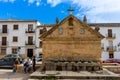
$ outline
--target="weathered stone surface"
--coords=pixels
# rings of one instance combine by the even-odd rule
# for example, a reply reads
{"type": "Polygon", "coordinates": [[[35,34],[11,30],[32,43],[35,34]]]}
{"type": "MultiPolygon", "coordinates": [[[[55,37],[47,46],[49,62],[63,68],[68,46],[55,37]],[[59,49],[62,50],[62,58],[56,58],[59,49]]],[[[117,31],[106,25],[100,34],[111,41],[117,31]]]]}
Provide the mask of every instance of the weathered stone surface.
{"type": "MultiPolygon", "coordinates": [[[[49,31],[42,35],[43,43],[42,50],[43,48],[43,63],[45,63],[47,59],[54,62],[58,59],[58,62],[63,62],[67,60],[69,62],[79,62],[79,59],[84,59],[80,61],[83,63],[86,62],[90,63],[88,64],[85,63],[85,65],[90,65],[92,64],[90,59],[97,60],[100,64],[100,66],[102,66],[101,59],[101,51],[102,53],[101,46],[101,40],[103,37],[100,33],[96,31],[91,29],[89,26],[84,23],[83,23],[73,16],[71,15],[64,20],[58,24],[49,31]],[[71,18],[73,19],[73,26],[70,26],[68,25],[70,17],[71,18]],[[61,28],[63,33],[61,34],[59,34],[59,32],[58,28],[61,28]],[[56,60],[50,60],[50,58],[54,58],[56,60]],[[81,32],[81,29],[83,29],[83,32],[81,32]],[[83,60],[85,59],[88,60],[88,61],[83,60]],[[73,59],[77,58],[76,59],[76,60],[73,59]]],[[[67,70],[72,70],[72,64],[71,63],[67,64],[67,70]]]]}

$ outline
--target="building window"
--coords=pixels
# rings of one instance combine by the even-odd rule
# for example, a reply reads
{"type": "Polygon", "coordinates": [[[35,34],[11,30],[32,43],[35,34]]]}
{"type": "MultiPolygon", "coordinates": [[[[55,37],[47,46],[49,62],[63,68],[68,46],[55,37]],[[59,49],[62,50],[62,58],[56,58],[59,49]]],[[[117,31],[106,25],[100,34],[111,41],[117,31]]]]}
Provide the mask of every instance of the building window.
{"type": "Polygon", "coordinates": [[[7,29],[7,25],[2,25],[2,33],[7,33],[8,32],[7,29]]]}
{"type": "Polygon", "coordinates": [[[85,32],[84,28],[80,28],[80,34],[84,34],[85,32]]]}
{"type": "Polygon", "coordinates": [[[28,31],[33,31],[33,24],[28,24],[28,31]]]}
{"type": "Polygon", "coordinates": [[[39,34],[42,34],[43,33],[43,29],[40,29],[39,34]]]}
{"type": "Polygon", "coordinates": [[[6,48],[1,48],[1,54],[6,54],[6,48]]]}
{"type": "Polygon", "coordinates": [[[2,37],[2,45],[7,45],[7,37],[2,37]]]}
{"type": "Polygon", "coordinates": [[[29,45],[33,45],[33,36],[28,36],[28,43],[29,45]]]}
{"type": "Polygon", "coordinates": [[[13,26],[13,30],[18,30],[18,25],[16,24],[14,25],[13,26]]]}
{"type": "Polygon", "coordinates": [[[12,52],[13,54],[17,54],[17,48],[12,48],[12,52]]]}
{"type": "Polygon", "coordinates": [[[108,37],[112,37],[112,29],[108,29],[108,37]]]}
{"type": "Polygon", "coordinates": [[[109,54],[109,58],[114,58],[114,55],[113,54],[109,54]]]}
{"type": "Polygon", "coordinates": [[[42,42],[41,40],[39,44],[40,48],[42,47],[42,42]]]}
{"type": "Polygon", "coordinates": [[[14,36],[13,38],[13,42],[18,42],[18,37],[14,36]]]}

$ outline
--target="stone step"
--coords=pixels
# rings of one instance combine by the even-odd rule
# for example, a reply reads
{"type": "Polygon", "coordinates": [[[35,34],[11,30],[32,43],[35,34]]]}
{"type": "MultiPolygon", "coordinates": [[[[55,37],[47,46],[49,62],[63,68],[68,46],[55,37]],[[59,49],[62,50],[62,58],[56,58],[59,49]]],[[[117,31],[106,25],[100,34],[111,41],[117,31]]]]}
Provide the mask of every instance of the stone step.
{"type": "MultiPolygon", "coordinates": [[[[28,80],[40,80],[40,79],[28,79],[28,80]]],[[[42,80],[42,79],[41,79],[42,80]]]]}
{"type": "Polygon", "coordinates": [[[35,72],[30,75],[30,79],[33,80],[31,79],[36,80],[44,80],[46,78],[54,78],[54,77],[58,79],[56,80],[68,80],[66,79],[75,80],[81,80],[79,79],[84,80],[104,80],[108,79],[109,80],[109,79],[120,80],[120,76],[116,75],[118,74],[114,75],[110,75],[109,73],[109,75],[105,74],[107,75],[101,74],[97,75],[97,74],[86,71],[82,71],[78,73],[79,72],[67,71],[59,71],[59,75],[56,71],[56,74],[55,75],[55,71],[46,71],[45,73],[41,73],[39,70],[35,72]]]}
{"type": "Polygon", "coordinates": [[[12,67],[10,66],[0,66],[0,69],[12,69],[12,67]]]}

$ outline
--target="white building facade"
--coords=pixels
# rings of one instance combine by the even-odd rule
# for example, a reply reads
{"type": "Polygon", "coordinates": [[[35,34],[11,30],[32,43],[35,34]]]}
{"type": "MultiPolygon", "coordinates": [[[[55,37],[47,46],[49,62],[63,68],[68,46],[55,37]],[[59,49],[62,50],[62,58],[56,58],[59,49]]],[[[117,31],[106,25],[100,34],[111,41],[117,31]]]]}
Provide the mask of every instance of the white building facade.
{"type": "MultiPolygon", "coordinates": [[[[36,57],[39,56],[41,53],[42,55],[42,40],[39,39],[39,37],[43,32],[47,31],[56,25],[57,24],[46,24],[38,25],[38,22],[35,20],[0,20],[0,56],[3,56],[7,54],[20,54],[23,58],[28,57],[32,57],[34,54],[36,57]]],[[[89,24],[88,24],[91,28],[96,29],[94,28],[99,27],[99,31],[105,38],[101,41],[102,45],[101,44],[102,54],[102,60],[110,59],[111,58],[120,59],[120,23],[91,23],[89,24]]]]}
{"type": "Polygon", "coordinates": [[[3,56],[7,54],[20,54],[23,58],[28,57],[32,57],[33,55],[37,56],[39,55],[39,51],[38,49],[39,47],[38,42],[39,44],[38,35],[40,35],[36,32],[37,26],[37,21],[35,20],[0,20],[0,56],[3,56]]]}
{"type": "Polygon", "coordinates": [[[98,27],[101,29],[99,31],[105,38],[101,41],[102,45],[101,44],[102,52],[102,60],[104,60],[112,58],[116,59],[120,59],[120,23],[91,23],[93,24],[88,24],[93,28],[98,27]]]}

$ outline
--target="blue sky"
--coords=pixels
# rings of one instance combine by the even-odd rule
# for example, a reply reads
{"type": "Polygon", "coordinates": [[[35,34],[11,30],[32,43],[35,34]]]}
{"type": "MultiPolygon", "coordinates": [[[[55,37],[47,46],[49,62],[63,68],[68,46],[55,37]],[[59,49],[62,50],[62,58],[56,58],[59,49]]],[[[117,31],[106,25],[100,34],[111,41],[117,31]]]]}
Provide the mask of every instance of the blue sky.
{"type": "Polygon", "coordinates": [[[55,22],[56,17],[58,17],[60,21],[69,15],[69,12],[67,10],[71,5],[75,11],[74,10],[73,15],[82,20],[83,16],[86,15],[89,23],[112,23],[120,23],[120,4],[119,6],[120,0],[0,0],[0,19],[17,19],[34,20],[38,20],[40,23],[45,24],[50,24],[50,23],[54,24],[55,22]]]}

